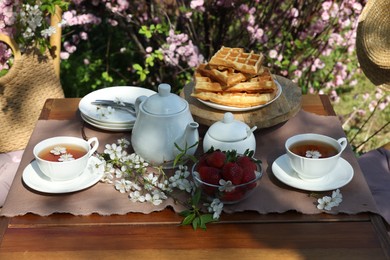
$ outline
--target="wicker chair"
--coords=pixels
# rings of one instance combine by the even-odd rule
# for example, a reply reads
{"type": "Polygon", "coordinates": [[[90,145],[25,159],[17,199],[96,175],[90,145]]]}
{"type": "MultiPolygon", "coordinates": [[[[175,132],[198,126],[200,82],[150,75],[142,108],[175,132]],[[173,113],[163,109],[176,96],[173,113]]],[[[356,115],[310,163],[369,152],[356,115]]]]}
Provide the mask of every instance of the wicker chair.
{"type": "MultiPolygon", "coordinates": [[[[54,50],[51,54],[47,51],[43,56],[38,50],[29,50],[22,54],[15,41],[6,35],[0,34],[0,41],[6,43],[12,50],[14,58],[14,63],[8,72],[4,76],[0,77],[0,106],[1,110],[0,117],[0,208],[3,204],[14,177],[22,155],[41,112],[46,98],[62,98],[64,95],[60,82],[59,74],[60,70],[60,61],[61,31],[59,27],[56,33],[51,36],[50,43],[54,50]]],[[[55,15],[52,15],[51,20],[52,26],[56,26],[61,19],[62,13],[60,8],[57,8],[55,15]]]]}
{"type": "MultiPolygon", "coordinates": [[[[21,53],[15,42],[9,37],[5,35],[0,35],[0,41],[4,42],[10,46],[14,55],[14,64],[5,76],[0,77],[0,106],[1,110],[0,119],[0,153],[24,149],[28,141],[42,108],[44,103],[47,98],[58,98],[65,97],[59,79],[59,71],[60,61],[59,57],[61,40],[61,31],[58,29],[56,34],[52,35],[51,40],[51,44],[55,46],[54,59],[48,51],[44,56],[36,49],[29,50],[25,53],[21,53]]],[[[52,16],[52,23],[57,24],[61,16],[61,11],[58,7],[57,15],[52,16]]]]}

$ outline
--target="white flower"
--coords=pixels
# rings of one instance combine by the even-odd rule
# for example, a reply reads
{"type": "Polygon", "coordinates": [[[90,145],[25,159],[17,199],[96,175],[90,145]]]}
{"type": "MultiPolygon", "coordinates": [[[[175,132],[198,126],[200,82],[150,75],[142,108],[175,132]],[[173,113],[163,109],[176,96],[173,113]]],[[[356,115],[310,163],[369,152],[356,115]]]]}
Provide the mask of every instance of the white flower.
{"type": "Polygon", "coordinates": [[[123,138],[117,140],[118,145],[122,146],[123,148],[127,148],[130,144],[130,143],[127,139],[123,138]]]}
{"type": "Polygon", "coordinates": [[[153,190],[154,186],[156,186],[158,181],[158,176],[156,176],[152,173],[149,173],[148,175],[144,177],[146,184],[145,182],[144,188],[147,190],[153,190]]]}
{"type": "Polygon", "coordinates": [[[145,196],[145,200],[149,202],[152,201],[152,195],[150,193],[146,193],[145,196]]]}
{"type": "Polygon", "coordinates": [[[46,38],[46,37],[50,37],[51,35],[56,33],[56,28],[52,26],[50,26],[50,27],[41,31],[41,35],[46,38]]]}
{"type": "Polygon", "coordinates": [[[60,28],[61,28],[67,25],[67,21],[64,19],[63,19],[56,25],[60,28]]]}
{"type": "Polygon", "coordinates": [[[144,196],[139,192],[141,191],[136,190],[138,191],[130,192],[129,196],[130,200],[132,200],[134,202],[141,201],[139,202],[144,202],[146,201],[145,196],[144,196]]]}
{"type": "Polygon", "coordinates": [[[21,22],[24,26],[28,26],[28,28],[31,32],[35,32],[36,28],[38,28],[42,25],[42,21],[43,19],[41,10],[40,10],[38,5],[30,6],[32,5],[27,4],[23,6],[24,8],[25,9],[21,11],[21,22]]]}
{"type": "Polygon", "coordinates": [[[123,174],[123,171],[121,169],[117,168],[114,169],[115,177],[118,178],[122,178],[123,174]]]}
{"type": "Polygon", "coordinates": [[[219,219],[221,213],[224,205],[219,199],[214,199],[210,205],[208,207],[208,212],[213,213],[213,219],[219,219]]]}
{"type": "Polygon", "coordinates": [[[110,106],[104,107],[97,106],[96,109],[98,119],[99,118],[108,118],[115,113],[115,109],[110,106]]]}
{"type": "Polygon", "coordinates": [[[121,181],[116,180],[115,183],[115,188],[121,192],[122,193],[124,193],[130,191],[131,185],[130,181],[123,179],[119,180],[121,181]]]}
{"type": "Polygon", "coordinates": [[[332,197],[328,196],[324,196],[323,198],[318,199],[318,203],[317,208],[321,210],[331,210],[332,207],[340,206],[339,205],[342,201],[342,194],[341,194],[339,189],[336,189],[338,190],[332,192],[332,197]]]}
{"type": "Polygon", "coordinates": [[[71,154],[65,153],[67,154],[62,154],[58,160],[59,161],[63,162],[67,161],[76,160],[72,157],[74,156],[71,154]]]}
{"type": "Polygon", "coordinates": [[[149,201],[153,203],[153,205],[159,205],[164,201],[162,200],[167,198],[165,194],[164,193],[159,191],[160,190],[153,190],[152,194],[149,201]]]}
{"type": "Polygon", "coordinates": [[[144,168],[148,167],[149,164],[146,162],[145,161],[143,158],[138,155],[134,153],[129,156],[128,160],[133,162],[134,165],[132,166],[136,169],[140,168],[144,168]]]}
{"type": "Polygon", "coordinates": [[[187,178],[189,177],[190,173],[187,166],[179,165],[178,170],[176,170],[174,175],[169,178],[169,187],[172,188],[177,188],[181,190],[184,190],[189,193],[193,190],[194,186],[193,182],[190,182],[187,178]]]}
{"type": "Polygon", "coordinates": [[[306,157],[316,159],[320,158],[322,156],[320,152],[315,150],[310,150],[306,151],[306,157]]]}
{"type": "Polygon", "coordinates": [[[117,159],[121,157],[122,153],[122,147],[115,144],[109,145],[110,144],[106,144],[106,150],[105,148],[104,153],[109,155],[111,160],[117,159]]]}
{"type": "Polygon", "coordinates": [[[132,182],[130,183],[131,187],[130,189],[134,191],[141,191],[142,189],[143,188],[136,183],[132,182]]]}
{"type": "Polygon", "coordinates": [[[276,58],[278,53],[277,52],[277,51],[273,49],[269,51],[269,57],[273,59],[275,59],[276,58]]]}
{"type": "Polygon", "coordinates": [[[119,97],[115,97],[115,98],[114,102],[119,105],[124,106],[125,106],[124,101],[122,101],[119,97]]]}
{"type": "Polygon", "coordinates": [[[337,207],[342,201],[342,194],[341,194],[339,189],[338,189],[332,192],[332,198],[335,203],[337,203],[337,207]]]}
{"type": "Polygon", "coordinates": [[[94,173],[98,173],[99,174],[104,172],[105,171],[106,163],[105,161],[101,161],[103,162],[93,164],[89,164],[89,170],[94,173]]]}
{"type": "Polygon", "coordinates": [[[318,203],[317,208],[321,210],[325,209],[326,210],[330,210],[331,208],[330,206],[329,208],[332,198],[328,196],[324,196],[323,198],[318,199],[318,203]]]}
{"type": "Polygon", "coordinates": [[[220,178],[219,183],[221,186],[220,188],[219,186],[219,191],[223,191],[230,192],[234,190],[235,188],[231,181],[230,180],[228,181],[223,180],[225,179],[221,179],[220,178]]]}
{"type": "Polygon", "coordinates": [[[57,146],[55,147],[49,152],[55,155],[65,154],[66,152],[66,148],[61,146],[57,146]]]}
{"type": "Polygon", "coordinates": [[[102,182],[107,183],[111,183],[109,184],[113,183],[113,175],[109,172],[105,171],[101,179],[99,180],[102,182]]]}

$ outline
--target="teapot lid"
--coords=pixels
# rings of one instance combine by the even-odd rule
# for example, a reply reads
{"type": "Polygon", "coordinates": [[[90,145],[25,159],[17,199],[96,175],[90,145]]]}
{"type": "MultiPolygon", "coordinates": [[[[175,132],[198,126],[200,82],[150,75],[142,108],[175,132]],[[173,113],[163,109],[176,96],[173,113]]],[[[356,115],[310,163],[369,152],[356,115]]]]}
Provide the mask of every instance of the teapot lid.
{"type": "Polygon", "coordinates": [[[250,135],[251,131],[248,125],[240,121],[234,119],[233,114],[229,112],[225,113],[222,121],[215,122],[214,124],[209,127],[208,133],[212,138],[217,140],[227,142],[231,142],[240,141],[246,139],[250,135]]]}
{"type": "Polygon", "coordinates": [[[171,93],[171,85],[163,83],[158,86],[158,93],[152,95],[146,99],[143,105],[144,110],[149,113],[157,115],[169,115],[181,112],[187,107],[186,101],[177,95],[171,93]]]}

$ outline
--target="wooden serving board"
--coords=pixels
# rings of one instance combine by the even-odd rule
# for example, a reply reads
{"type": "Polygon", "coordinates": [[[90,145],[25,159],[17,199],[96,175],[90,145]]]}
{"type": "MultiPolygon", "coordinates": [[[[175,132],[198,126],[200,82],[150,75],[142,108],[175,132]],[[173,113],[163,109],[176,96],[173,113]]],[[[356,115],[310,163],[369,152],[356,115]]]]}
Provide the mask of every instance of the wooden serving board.
{"type": "MultiPolygon", "coordinates": [[[[255,110],[242,112],[233,112],[235,119],[244,122],[250,126],[250,127],[257,126],[258,129],[270,127],[286,121],[297,114],[301,107],[301,97],[302,99],[301,89],[294,83],[288,79],[280,76],[275,76],[276,79],[282,87],[282,93],[277,100],[266,106],[255,110]]],[[[191,112],[196,122],[209,126],[217,121],[221,121],[226,111],[215,109],[207,106],[190,95],[193,91],[194,84],[190,83],[184,87],[180,94],[180,96],[186,100],[189,104],[191,112]]]]}

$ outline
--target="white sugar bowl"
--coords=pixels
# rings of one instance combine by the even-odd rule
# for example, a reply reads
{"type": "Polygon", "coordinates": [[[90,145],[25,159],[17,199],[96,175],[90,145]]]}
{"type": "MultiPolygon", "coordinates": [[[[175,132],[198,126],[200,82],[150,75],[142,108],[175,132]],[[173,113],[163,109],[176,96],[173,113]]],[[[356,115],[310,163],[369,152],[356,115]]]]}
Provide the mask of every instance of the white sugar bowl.
{"type": "Polygon", "coordinates": [[[256,147],[256,142],[255,137],[253,133],[257,128],[256,126],[251,128],[243,122],[234,119],[234,115],[229,112],[225,113],[222,121],[215,122],[213,125],[212,124],[205,135],[203,142],[203,148],[205,153],[212,147],[215,149],[219,149],[223,151],[231,150],[235,150],[242,155],[247,149],[255,151],[256,147]]]}

